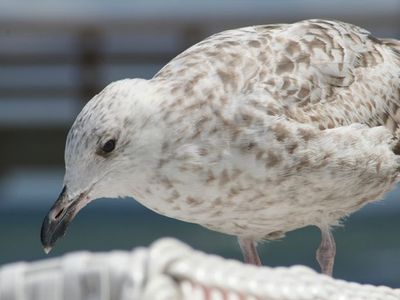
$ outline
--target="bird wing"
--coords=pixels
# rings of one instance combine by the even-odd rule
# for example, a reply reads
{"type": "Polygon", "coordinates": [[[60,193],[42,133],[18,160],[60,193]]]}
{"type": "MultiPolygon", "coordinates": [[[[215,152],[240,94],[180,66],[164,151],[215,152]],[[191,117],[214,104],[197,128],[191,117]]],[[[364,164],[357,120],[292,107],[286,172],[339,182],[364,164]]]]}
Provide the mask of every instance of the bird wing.
{"type": "Polygon", "coordinates": [[[273,110],[299,122],[316,124],[320,129],[331,128],[356,123],[363,123],[371,126],[386,125],[392,132],[397,128],[400,121],[400,97],[399,93],[400,85],[400,57],[398,52],[393,48],[394,42],[383,42],[375,38],[367,31],[353,25],[340,22],[317,20],[309,20],[271,30],[268,26],[258,26],[253,28],[260,36],[269,35],[269,43],[267,43],[267,69],[265,79],[260,78],[256,89],[263,88],[269,92],[274,100],[270,105],[273,110]]]}
{"type": "Polygon", "coordinates": [[[185,98],[201,97],[208,93],[224,102],[240,100],[244,106],[249,103],[271,115],[284,116],[297,122],[314,124],[321,129],[337,127],[354,123],[362,123],[371,126],[384,125],[394,132],[400,122],[400,79],[400,56],[397,48],[400,42],[393,40],[380,40],[372,36],[368,31],[353,25],[337,21],[315,20],[306,20],[299,23],[255,26],[221,32],[212,36],[193,46],[179,55],[163,68],[155,77],[160,80],[167,79],[172,91],[181,90],[185,98]]]}
{"type": "MultiPolygon", "coordinates": [[[[271,230],[285,231],[311,224],[330,224],[368,202],[379,198],[393,186],[400,169],[391,132],[379,125],[384,125],[394,131],[400,119],[399,75],[400,71],[400,58],[394,47],[371,36],[367,31],[352,25],[334,21],[310,20],[297,23],[248,27],[219,33],[189,48],[164,67],[154,78],[163,94],[168,112],[165,117],[171,130],[171,143],[180,147],[177,151],[180,163],[179,170],[197,170],[198,178],[185,178],[188,186],[198,181],[200,190],[210,198],[217,193],[232,202],[227,206],[240,210],[238,217],[248,221],[244,215],[249,211],[251,220],[262,224],[259,234],[251,230],[253,235],[261,237],[267,227],[271,230]],[[217,190],[202,188],[217,183],[217,190]],[[302,217],[288,225],[295,215],[302,217]],[[241,188],[252,192],[237,193],[241,188]],[[264,222],[259,219],[274,221],[264,222]],[[254,191],[254,197],[249,196],[254,191]]],[[[213,227],[227,232],[225,224],[213,227]]]]}

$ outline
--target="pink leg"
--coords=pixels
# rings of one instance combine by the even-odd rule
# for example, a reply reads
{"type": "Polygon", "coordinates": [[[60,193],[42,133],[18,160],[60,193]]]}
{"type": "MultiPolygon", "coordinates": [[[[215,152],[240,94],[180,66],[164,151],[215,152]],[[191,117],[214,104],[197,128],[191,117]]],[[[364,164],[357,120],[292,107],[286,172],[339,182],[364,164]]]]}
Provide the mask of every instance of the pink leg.
{"type": "Polygon", "coordinates": [[[321,242],[317,250],[316,255],[317,260],[321,268],[322,273],[327,275],[332,276],[335,256],[336,252],[336,247],[334,239],[332,234],[328,228],[321,228],[321,242]]]}
{"type": "Polygon", "coordinates": [[[258,266],[262,266],[261,261],[257,252],[256,245],[256,241],[252,239],[248,238],[246,238],[238,237],[238,241],[243,254],[244,260],[246,263],[251,264],[258,266]]]}

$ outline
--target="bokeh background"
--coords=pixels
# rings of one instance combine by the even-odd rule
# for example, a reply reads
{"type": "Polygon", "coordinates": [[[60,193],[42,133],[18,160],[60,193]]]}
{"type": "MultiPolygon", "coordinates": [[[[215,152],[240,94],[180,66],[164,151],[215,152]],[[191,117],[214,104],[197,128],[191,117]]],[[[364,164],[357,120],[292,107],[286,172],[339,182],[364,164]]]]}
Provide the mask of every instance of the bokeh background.
{"type": "MultiPolygon", "coordinates": [[[[241,26],[296,21],[308,18],[326,18],[343,20],[366,28],[379,37],[400,38],[400,0],[345,0],[327,1],[305,0],[267,0],[231,1],[227,0],[135,1],[76,1],[10,1],[0,0],[0,264],[22,260],[29,261],[46,258],[41,248],[39,234],[42,219],[61,189],[63,174],[63,153],[66,134],[75,117],[86,102],[109,83],[117,79],[139,77],[150,78],[168,61],[190,45],[213,33],[241,26]]],[[[81,212],[71,226],[67,235],[49,256],[60,255],[69,251],[85,250],[104,251],[112,249],[129,249],[141,245],[146,245],[163,236],[174,236],[199,249],[231,258],[242,259],[235,238],[210,231],[199,226],[166,218],[149,211],[131,199],[102,199],[94,202],[81,212]]],[[[334,276],[352,281],[400,287],[400,195],[397,189],[389,195],[385,201],[369,205],[346,220],[344,227],[335,230],[338,251],[334,276]]],[[[272,266],[302,264],[318,269],[313,255],[319,243],[319,231],[314,228],[305,228],[290,233],[281,241],[262,244],[260,250],[264,263],[272,266]]]]}

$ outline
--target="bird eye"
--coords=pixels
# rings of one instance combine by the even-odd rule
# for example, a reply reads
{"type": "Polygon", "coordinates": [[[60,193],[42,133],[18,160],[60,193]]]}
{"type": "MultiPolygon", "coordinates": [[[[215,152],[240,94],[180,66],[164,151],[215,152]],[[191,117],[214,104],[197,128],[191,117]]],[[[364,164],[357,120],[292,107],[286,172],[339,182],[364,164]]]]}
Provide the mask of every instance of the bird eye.
{"type": "Polygon", "coordinates": [[[116,143],[117,142],[113,139],[108,140],[101,148],[102,150],[103,151],[106,153],[109,153],[113,151],[115,147],[116,143]]]}

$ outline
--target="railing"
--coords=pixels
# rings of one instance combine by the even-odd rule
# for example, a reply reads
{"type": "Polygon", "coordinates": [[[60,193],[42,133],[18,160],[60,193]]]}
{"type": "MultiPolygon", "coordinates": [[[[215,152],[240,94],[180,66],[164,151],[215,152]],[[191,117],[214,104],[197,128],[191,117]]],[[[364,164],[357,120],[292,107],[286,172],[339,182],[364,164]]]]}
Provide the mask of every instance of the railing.
{"type": "Polygon", "coordinates": [[[44,300],[73,299],[78,300],[91,299],[114,300],[162,300],[166,299],[183,300],[206,300],[229,299],[254,300],[332,300],[343,299],[396,300],[400,299],[400,290],[382,286],[363,285],[334,279],[303,266],[283,267],[274,268],[249,266],[234,260],[225,260],[214,255],[208,255],[192,249],[180,242],[172,239],[161,239],[146,249],[142,247],[131,252],[117,251],[106,253],[94,253],[84,252],[68,254],[62,257],[31,263],[16,263],[0,267],[0,299],[11,300],[28,300],[39,299],[44,300]]]}

